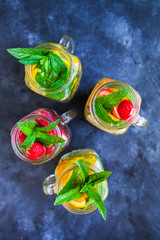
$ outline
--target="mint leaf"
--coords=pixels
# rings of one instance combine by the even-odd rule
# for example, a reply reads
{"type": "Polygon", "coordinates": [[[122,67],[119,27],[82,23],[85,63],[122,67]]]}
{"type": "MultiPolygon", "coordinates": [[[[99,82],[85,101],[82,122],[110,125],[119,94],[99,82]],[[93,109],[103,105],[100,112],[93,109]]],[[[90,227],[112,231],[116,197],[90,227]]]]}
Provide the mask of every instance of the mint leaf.
{"type": "MultiPolygon", "coordinates": [[[[83,193],[84,191],[88,196],[89,197],[94,200],[95,203],[102,216],[105,221],[106,219],[106,210],[105,205],[101,197],[97,191],[93,186],[89,185],[88,185],[83,189],[83,193]]],[[[82,193],[82,190],[81,191],[82,193]]]]}
{"type": "Polygon", "coordinates": [[[89,175],[88,179],[87,184],[89,184],[93,186],[94,186],[99,183],[105,181],[111,174],[111,172],[109,171],[104,171],[102,172],[96,173],[89,175]]]}
{"type": "Polygon", "coordinates": [[[61,119],[57,119],[56,121],[49,125],[45,127],[36,127],[37,132],[38,131],[42,131],[49,132],[56,127],[60,120],[61,119]]]}
{"type": "Polygon", "coordinates": [[[34,55],[31,56],[26,58],[24,58],[20,59],[19,62],[26,65],[32,65],[38,63],[42,58],[43,60],[44,56],[34,55]]]}
{"type": "Polygon", "coordinates": [[[63,143],[66,141],[62,138],[57,136],[55,136],[41,132],[36,132],[36,139],[45,146],[48,147],[54,144],[59,143],[63,143]]]}
{"type": "Polygon", "coordinates": [[[29,136],[31,134],[37,123],[34,121],[29,121],[27,122],[19,122],[17,123],[18,127],[25,135],[29,136]]]}
{"type": "Polygon", "coordinates": [[[30,149],[30,148],[34,143],[36,139],[36,135],[35,132],[32,132],[30,135],[30,137],[29,135],[21,145],[21,147],[22,147],[30,149]]]}
{"type": "Polygon", "coordinates": [[[58,205],[64,203],[64,202],[68,202],[74,200],[76,200],[82,197],[82,193],[80,193],[80,187],[76,187],[78,188],[72,189],[66,193],[58,195],[57,195],[56,199],[54,203],[54,205],[58,205]]]}
{"type": "Polygon", "coordinates": [[[16,58],[21,59],[29,57],[36,55],[42,56],[46,56],[49,52],[49,50],[42,49],[28,48],[10,48],[12,49],[7,49],[7,50],[10,54],[16,58]]]}
{"type": "Polygon", "coordinates": [[[80,159],[74,163],[77,165],[78,165],[83,175],[84,183],[86,181],[88,177],[89,171],[87,171],[87,170],[83,165],[83,158],[81,163],[81,159],[80,159]]]}
{"type": "Polygon", "coordinates": [[[96,114],[103,122],[108,123],[112,123],[116,125],[120,123],[121,122],[123,121],[114,121],[109,115],[105,109],[102,105],[102,103],[100,99],[101,98],[97,98],[95,101],[95,110],[96,114]]]}
{"type": "Polygon", "coordinates": [[[104,96],[98,97],[98,98],[103,106],[107,112],[109,112],[115,107],[122,101],[124,97],[126,97],[129,92],[132,89],[129,87],[127,87],[112,93],[106,96],[104,96]]]}
{"type": "Polygon", "coordinates": [[[66,184],[61,190],[58,194],[59,195],[64,194],[71,190],[72,189],[76,188],[77,187],[81,186],[81,185],[83,182],[83,180],[79,169],[74,169],[72,174],[70,178],[66,184]]]}

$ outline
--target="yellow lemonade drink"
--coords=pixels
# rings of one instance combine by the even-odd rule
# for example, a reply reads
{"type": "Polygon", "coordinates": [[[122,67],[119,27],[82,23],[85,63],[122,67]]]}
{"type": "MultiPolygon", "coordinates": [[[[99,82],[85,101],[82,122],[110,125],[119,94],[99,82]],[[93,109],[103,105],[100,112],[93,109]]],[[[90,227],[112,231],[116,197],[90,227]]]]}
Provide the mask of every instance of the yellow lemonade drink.
{"type": "Polygon", "coordinates": [[[25,64],[25,82],[28,87],[35,92],[44,96],[60,102],[65,102],[70,100],[74,95],[78,88],[82,73],[82,69],[80,59],[73,54],[74,50],[74,42],[72,38],[68,36],[63,36],[59,44],[53,43],[44,43],[40,44],[33,48],[16,48],[8,49],[9,53],[16,58],[18,58],[20,63],[25,64]]]}
{"type": "MultiPolygon", "coordinates": [[[[99,178],[100,176],[99,174],[109,173],[110,176],[111,173],[104,171],[102,164],[99,157],[97,153],[91,149],[79,149],[64,155],[59,162],[56,168],[55,172],[54,179],[52,174],[50,177],[46,178],[43,185],[44,191],[47,194],[53,194],[53,193],[57,194],[58,200],[61,196],[61,192],[63,194],[64,189],[68,188],[70,191],[74,190],[79,189],[81,184],[81,191],[78,192],[79,196],[75,199],[70,200],[62,203],[63,206],[69,211],[73,213],[80,214],[86,214],[91,212],[98,208],[91,196],[89,191],[84,189],[85,187],[92,188],[93,191],[97,191],[98,194],[101,199],[100,201],[104,201],[108,195],[108,186],[106,178],[102,179],[96,182],[90,186],[89,185],[91,182],[91,178],[97,177],[97,173],[99,178]],[[86,184],[82,180],[84,172],[89,176],[85,178],[86,184]],[[75,184],[75,188],[70,188],[70,186],[75,184]],[[79,180],[81,183],[80,185],[76,185],[79,180]],[[82,173],[81,170],[85,171],[82,173]],[[74,174],[74,179],[72,178],[74,174]]],[[[60,201],[61,204],[61,198],[60,201]]],[[[57,206],[57,201],[56,203],[57,206]]]]}

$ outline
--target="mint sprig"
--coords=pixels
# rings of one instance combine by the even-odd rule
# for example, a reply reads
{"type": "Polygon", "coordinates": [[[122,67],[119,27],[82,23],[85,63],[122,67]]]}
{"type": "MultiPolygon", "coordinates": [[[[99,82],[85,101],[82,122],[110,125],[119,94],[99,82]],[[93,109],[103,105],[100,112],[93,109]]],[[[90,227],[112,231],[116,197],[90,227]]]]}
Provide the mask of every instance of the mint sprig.
{"type": "Polygon", "coordinates": [[[95,203],[102,216],[105,221],[106,219],[106,210],[105,205],[101,197],[96,189],[92,186],[88,184],[81,190],[81,192],[85,192],[92,200],[94,200],[95,203]]]}
{"type": "Polygon", "coordinates": [[[68,74],[69,74],[68,70],[65,64],[61,58],[57,55],[49,50],[44,49],[26,48],[13,48],[7,50],[10,54],[16,58],[18,58],[20,63],[27,65],[32,65],[36,64],[35,68],[34,69],[36,68],[40,70],[36,74],[35,79],[39,85],[43,88],[51,88],[53,89],[58,87],[56,86],[61,86],[68,78],[68,74]]]}
{"type": "Polygon", "coordinates": [[[94,108],[95,106],[95,112],[98,117],[104,122],[109,124],[120,125],[118,124],[125,122],[122,120],[116,121],[112,119],[112,118],[108,113],[115,107],[126,97],[129,92],[131,88],[129,87],[127,87],[112,93],[106,96],[101,96],[96,98],[94,108]]]}
{"type": "Polygon", "coordinates": [[[21,145],[22,148],[27,148],[29,149],[34,143],[36,141],[42,144],[46,147],[49,147],[54,144],[59,143],[64,143],[65,141],[63,138],[49,134],[45,133],[48,132],[50,132],[52,130],[56,127],[60,120],[58,119],[53,123],[45,127],[41,127],[37,126],[37,122],[33,121],[23,122],[19,122],[17,123],[18,127],[27,137],[23,143],[21,145]]]}
{"type": "Polygon", "coordinates": [[[106,219],[106,211],[104,203],[98,191],[94,186],[106,180],[111,174],[111,172],[107,171],[103,171],[99,173],[96,173],[89,175],[88,169],[87,171],[84,165],[83,165],[85,161],[82,159],[79,160],[74,163],[79,167],[78,169],[74,169],[72,174],[70,178],[66,184],[57,195],[54,205],[58,205],[63,203],[72,201],[81,198],[83,191],[89,198],[87,203],[86,201],[86,207],[94,201],[101,214],[104,219],[106,219]]]}

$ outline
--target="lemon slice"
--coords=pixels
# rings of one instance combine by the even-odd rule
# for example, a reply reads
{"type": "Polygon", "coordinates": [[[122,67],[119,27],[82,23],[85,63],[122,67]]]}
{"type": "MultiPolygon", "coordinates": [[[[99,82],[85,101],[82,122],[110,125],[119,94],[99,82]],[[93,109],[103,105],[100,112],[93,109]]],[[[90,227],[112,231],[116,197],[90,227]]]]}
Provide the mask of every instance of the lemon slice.
{"type": "Polygon", "coordinates": [[[74,207],[77,208],[85,208],[87,201],[88,196],[84,193],[83,193],[82,197],[79,199],[68,202],[74,207]]]}

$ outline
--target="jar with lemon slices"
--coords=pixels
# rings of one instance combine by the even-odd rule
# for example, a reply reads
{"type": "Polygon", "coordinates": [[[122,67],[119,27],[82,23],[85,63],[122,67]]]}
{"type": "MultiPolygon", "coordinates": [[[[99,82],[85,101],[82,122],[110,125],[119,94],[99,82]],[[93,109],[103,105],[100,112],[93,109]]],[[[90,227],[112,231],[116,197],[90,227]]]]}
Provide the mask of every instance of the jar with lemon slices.
{"type": "Polygon", "coordinates": [[[33,91],[41,95],[52,99],[61,102],[65,102],[70,100],[74,95],[78,88],[82,73],[82,69],[80,59],[73,54],[74,50],[74,42],[72,38],[68,36],[63,36],[59,43],[59,44],[49,42],[40,44],[33,48],[16,48],[8,49],[9,53],[16,58],[18,58],[20,63],[25,64],[25,82],[28,87],[33,91]]]}
{"type": "MultiPolygon", "coordinates": [[[[99,157],[97,153],[91,149],[79,149],[66,154],[61,158],[55,170],[55,174],[51,175],[44,180],[43,187],[44,193],[49,195],[53,194],[57,194],[59,196],[60,193],[64,193],[64,189],[66,190],[68,187],[68,193],[70,190],[70,193],[78,188],[81,189],[78,194],[75,192],[75,197],[71,198],[66,198],[67,201],[65,203],[63,200],[64,195],[62,194],[60,201],[56,199],[56,206],[62,202],[63,207],[69,211],[73,213],[82,215],[87,214],[92,212],[98,208],[100,210],[92,197],[88,192],[84,190],[84,184],[82,179],[83,175],[88,174],[87,179],[91,179],[91,177],[100,177],[100,172],[103,176],[103,173],[107,174],[108,177],[111,173],[104,170],[102,164],[99,157]],[[73,189],[73,185],[76,187],[73,189]],[[72,178],[74,174],[74,179],[72,178]],[[78,183],[80,180],[80,184],[78,183]]],[[[103,202],[108,196],[108,186],[106,178],[104,178],[99,181],[95,183],[97,184],[92,184],[92,189],[94,185],[94,191],[96,191],[103,202]]],[[[86,180],[86,186],[89,186],[89,183],[91,183],[91,180],[86,180]]],[[[105,216],[102,217],[105,218],[105,216]]]]}

